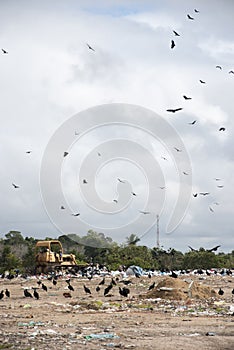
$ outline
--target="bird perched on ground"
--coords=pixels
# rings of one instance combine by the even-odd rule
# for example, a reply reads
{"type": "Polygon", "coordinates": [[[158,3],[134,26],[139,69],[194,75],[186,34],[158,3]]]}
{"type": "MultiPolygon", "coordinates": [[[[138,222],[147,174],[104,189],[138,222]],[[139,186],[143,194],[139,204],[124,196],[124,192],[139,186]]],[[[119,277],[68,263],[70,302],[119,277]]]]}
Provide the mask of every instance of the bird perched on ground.
{"type": "Polygon", "coordinates": [[[114,287],[115,286],[117,285],[115,280],[113,279],[115,278],[112,278],[111,283],[114,287]]]}
{"type": "Polygon", "coordinates": [[[171,40],[171,49],[172,49],[176,46],[174,40],[171,40]]]}
{"type": "Polygon", "coordinates": [[[224,293],[224,291],[220,288],[218,292],[218,293],[221,297],[224,293]]]}
{"type": "Polygon", "coordinates": [[[179,276],[173,271],[172,271],[170,275],[169,276],[169,277],[176,278],[179,276]]]}
{"type": "Polygon", "coordinates": [[[91,290],[87,287],[84,285],[83,286],[84,290],[86,294],[90,294],[91,296],[91,290]]]}
{"type": "Polygon", "coordinates": [[[234,287],[232,290],[232,295],[234,295],[234,287]]]}
{"type": "Polygon", "coordinates": [[[99,285],[104,285],[105,283],[105,276],[99,283],[99,285]]]}
{"type": "Polygon", "coordinates": [[[39,294],[36,289],[37,288],[33,288],[34,290],[33,294],[34,298],[38,300],[39,298],[39,294]]]}
{"type": "Polygon", "coordinates": [[[121,296],[128,297],[128,295],[130,292],[130,290],[128,288],[124,287],[121,289],[121,287],[119,287],[119,293],[121,296]]]}
{"type": "Polygon", "coordinates": [[[100,291],[100,287],[98,285],[96,288],[96,292],[99,292],[100,291]]]}
{"type": "Polygon", "coordinates": [[[155,282],[154,282],[149,286],[148,290],[150,290],[154,289],[155,285],[155,282]]]}
{"type": "Polygon", "coordinates": [[[184,108],[177,108],[175,109],[167,109],[166,111],[168,112],[175,113],[182,110],[184,108]]]}
{"type": "Polygon", "coordinates": [[[54,278],[52,282],[54,286],[57,285],[57,280],[55,279],[54,278]]]}
{"type": "Polygon", "coordinates": [[[64,292],[63,295],[65,298],[71,298],[72,296],[71,297],[71,293],[67,292],[64,292]]]}
{"type": "Polygon", "coordinates": [[[10,292],[7,288],[5,291],[5,295],[9,298],[10,296],[10,292]]]}
{"type": "Polygon", "coordinates": [[[128,285],[132,283],[132,281],[130,280],[121,280],[123,281],[119,281],[119,283],[123,283],[124,285],[128,285]]]}
{"type": "Polygon", "coordinates": [[[43,290],[46,291],[47,291],[47,286],[46,285],[42,283],[42,285],[41,285],[43,290]]]}
{"type": "Polygon", "coordinates": [[[29,292],[27,288],[25,289],[24,290],[24,296],[27,297],[33,298],[32,294],[29,292]]]}
{"type": "Polygon", "coordinates": [[[110,290],[113,288],[112,282],[111,284],[107,286],[104,290],[104,296],[108,295],[110,290]]]}
{"type": "Polygon", "coordinates": [[[74,291],[74,289],[72,285],[70,284],[68,284],[68,288],[69,290],[74,291]]]}
{"type": "Polygon", "coordinates": [[[40,286],[42,282],[39,280],[38,279],[37,284],[40,286]]]}
{"type": "Polygon", "coordinates": [[[4,295],[4,291],[3,289],[0,293],[0,300],[3,299],[4,295]]]}
{"type": "Polygon", "coordinates": [[[12,182],[12,186],[16,189],[20,187],[19,186],[13,183],[12,182]]]}
{"type": "Polygon", "coordinates": [[[86,44],[90,50],[95,51],[87,42],[86,44]]]}

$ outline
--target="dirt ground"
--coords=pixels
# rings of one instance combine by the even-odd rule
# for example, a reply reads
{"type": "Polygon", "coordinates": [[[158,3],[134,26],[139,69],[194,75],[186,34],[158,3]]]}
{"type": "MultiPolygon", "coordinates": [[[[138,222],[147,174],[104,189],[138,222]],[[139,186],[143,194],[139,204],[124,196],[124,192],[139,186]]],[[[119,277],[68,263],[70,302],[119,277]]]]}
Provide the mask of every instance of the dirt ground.
{"type": "Polygon", "coordinates": [[[133,282],[127,286],[130,290],[130,295],[126,298],[119,296],[119,286],[125,286],[119,281],[105,298],[102,291],[111,281],[111,277],[106,277],[104,286],[100,286],[101,290],[97,293],[96,288],[102,277],[95,277],[90,281],[80,277],[71,279],[71,284],[74,288],[71,298],[65,298],[62,293],[69,292],[67,283],[64,278],[59,278],[56,285],[46,279],[41,280],[48,288],[47,292],[37,285],[37,278],[23,279],[18,277],[12,280],[0,279],[0,290],[9,289],[11,295],[8,299],[5,295],[0,302],[0,349],[97,349],[119,348],[124,349],[191,350],[196,349],[229,350],[234,349],[234,296],[231,292],[234,287],[234,277],[226,276],[206,276],[206,277],[186,275],[178,278],[182,280],[187,280],[188,284],[192,281],[208,286],[216,292],[207,298],[196,299],[187,295],[179,300],[174,300],[165,296],[171,291],[170,287],[160,291],[160,297],[154,297],[152,291],[148,292],[148,287],[155,281],[156,286],[153,291],[158,292],[157,284],[165,278],[160,276],[135,278],[136,277],[127,278],[133,282]],[[39,300],[24,297],[24,287],[33,293],[33,287],[38,287],[39,300]],[[83,287],[84,283],[92,291],[91,295],[86,294],[83,287]],[[217,293],[221,286],[224,291],[224,295],[220,297],[217,293]]]}

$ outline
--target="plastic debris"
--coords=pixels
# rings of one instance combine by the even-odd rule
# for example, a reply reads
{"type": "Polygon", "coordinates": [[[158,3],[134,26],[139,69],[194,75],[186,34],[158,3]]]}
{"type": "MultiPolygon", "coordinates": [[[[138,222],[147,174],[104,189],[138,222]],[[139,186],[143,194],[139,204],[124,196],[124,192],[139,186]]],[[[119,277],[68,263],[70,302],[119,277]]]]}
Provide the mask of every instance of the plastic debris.
{"type": "Polygon", "coordinates": [[[99,334],[94,334],[86,335],[85,338],[86,340],[97,339],[109,339],[118,338],[120,337],[112,333],[101,333],[99,334]]]}
{"type": "Polygon", "coordinates": [[[213,332],[208,332],[204,335],[209,336],[215,336],[217,334],[213,332]]]}

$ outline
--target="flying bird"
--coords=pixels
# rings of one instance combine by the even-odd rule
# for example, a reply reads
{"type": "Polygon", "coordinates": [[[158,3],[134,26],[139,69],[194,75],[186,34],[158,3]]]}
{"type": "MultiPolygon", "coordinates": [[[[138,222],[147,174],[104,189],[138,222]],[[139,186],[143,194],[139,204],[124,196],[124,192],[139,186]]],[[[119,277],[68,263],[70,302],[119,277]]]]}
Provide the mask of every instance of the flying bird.
{"type": "Polygon", "coordinates": [[[180,36],[180,34],[178,34],[174,29],[173,32],[175,36],[180,36]]]}
{"type": "Polygon", "coordinates": [[[185,96],[187,95],[183,95],[183,98],[186,100],[191,100],[193,98],[189,97],[185,96]]]}
{"type": "Polygon", "coordinates": [[[211,212],[215,212],[214,211],[212,207],[209,207],[209,209],[211,212]]]}
{"type": "Polygon", "coordinates": [[[171,40],[171,49],[172,49],[176,46],[174,40],[171,40]]]}
{"type": "Polygon", "coordinates": [[[189,14],[187,14],[187,18],[191,20],[194,20],[193,16],[192,18],[189,14]]]}
{"type": "Polygon", "coordinates": [[[202,80],[199,80],[201,84],[206,84],[206,82],[202,80]]]}
{"type": "Polygon", "coordinates": [[[83,184],[87,184],[88,183],[86,179],[83,179],[83,184]]]}
{"type": "Polygon", "coordinates": [[[165,157],[161,156],[162,159],[166,161],[167,161],[169,160],[165,157]]]}
{"type": "Polygon", "coordinates": [[[190,175],[184,171],[183,172],[184,175],[190,175]]]}
{"type": "Polygon", "coordinates": [[[32,153],[32,151],[26,151],[26,154],[28,154],[32,153]]]}
{"type": "Polygon", "coordinates": [[[222,246],[220,245],[218,245],[212,248],[207,250],[208,252],[217,251],[218,248],[222,246]]]}
{"type": "Polygon", "coordinates": [[[174,113],[180,111],[184,108],[177,108],[175,109],[167,109],[167,113],[168,112],[174,113]]]}
{"type": "Polygon", "coordinates": [[[222,67],[220,65],[216,65],[216,68],[222,70],[222,67]]]}
{"type": "Polygon", "coordinates": [[[137,196],[136,193],[132,192],[130,193],[134,196],[137,196]]]}
{"type": "Polygon", "coordinates": [[[72,213],[71,215],[75,217],[77,217],[81,214],[79,213],[72,213]]]}
{"type": "Polygon", "coordinates": [[[64,157],[66,157],[69,153],[65,151],[63,154],[64,157]]]}
{"type": "Polygon", "coordinates": [[[5,49],[1,49],[3,53],[4,54],[8,54],[8,53],[5,49]]]}
{"type": "Polygon", "coordinates": [[[150,214],[150,212],[146,211],[138,211],[141,213],[145,215],[150,214]]]}
{"type": "Polygon", "coordinates": [[[113,202],[118,203],[118,200],[116,199],[114,199],[113,202]]]}
{"type": "Polygon", "coordinates": [[[234,74],[234,71],[232,69],[231,71],[230,69],[229,74],[234,74]]]}
{"type": "Polygon", "coordinates": [[[195,193],[194,192],[193,197],[197,197],[197,195],[199,194],[195,193]]]}
{"type": "Polygon", "coordinates": [[[178,147],[174,147],[174,149],[178,152],[182,152],[182,150],[177,148],[178,147]]]}
{"type": "Polygon", "coordinates": [[[193,125],[196,123],[196,120],[193,121],[188,123],[188,124],[193,125]]]}
{"type": "Polygon", "coordinates": [[[89,49],[93,51],[96,51],[87,43],[86,43],[89,49]]]}
{"type": "Polygon", "coordinates": [[[61,206],[60,209],[63,210],[66,208],[63,206],[61,206]]]}
{"type": "Polygon", "coordinates": [[[20,187],[19,186],[13,183],[12,182],[12,186],[16,189],[20,187]]]}
{"type": "Polygon", "coordinates": [[[201,192],[198,194],[205,196],[211,194],[208,192],[201,192]]]}
{"type": "Polygon", "coordinates": [[[125,183],[125,181],[124,181],[119,178],[116,179],[121,183],[125,183]]]}
{"type": "Polygon", "coordinates": [[[223,188],[225,186],[221,185],[216,186],[219,188],[223,188]]]}
{"type": "Polygon", "coordinates": [[[221,127],[220,126],[219,131],[225,131],[225,127],[221,127]]]}
{"type": "Polygon", "coordinates": [[[197,250],[191,247],[191,246],[187,246],[189,247],[191,251],[197,251],[197,250]]]}
{"type": "Polygon", "coordinates": [[[196,9],[194,9],[195,14],[196,13],[199,13],[200,11],[196,9]]]}

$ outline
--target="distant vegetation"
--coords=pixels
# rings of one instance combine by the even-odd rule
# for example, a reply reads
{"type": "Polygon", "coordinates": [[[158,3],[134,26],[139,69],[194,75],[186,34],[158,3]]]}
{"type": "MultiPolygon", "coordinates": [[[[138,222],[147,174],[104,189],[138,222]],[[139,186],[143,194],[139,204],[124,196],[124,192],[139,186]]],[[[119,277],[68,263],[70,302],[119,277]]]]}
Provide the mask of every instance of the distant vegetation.
{"type": "MultiPolygon", "coordinates": [[[[203,268],[201,269],[220,268],[234,268],[234,249],[231,253],[215,252],[210,252],[201,247],[198,251],[190,251],[183,253],[172,248],[165,250],[161,248],[150,248],[140,245],[140,240],[134,233],[126,238],[126,243],[120,245],[102,233],[98,233],[91,230],[84,236],[80,237],[74,234],[63,235],[58,237],[62,244],[65,252],[75,254],[77,261],[97,263],[107,266],[111,270],[118,269],[121,264],[127,267],[133,265],[138,265],[145,269],[169,270],[192,269],[203,268]]],[[[10,231],[4,238],[0,239],[0,274],[6,270],[11,270],[18,269],[22,272],[33,272],[35,265],[35,245],[38,240],[32,237],[28,237],[24,238],[20,232],[16,231],[10,231]]],[[[46,237],[45,239],[49,240],[54,238],[46,237]]]]}

